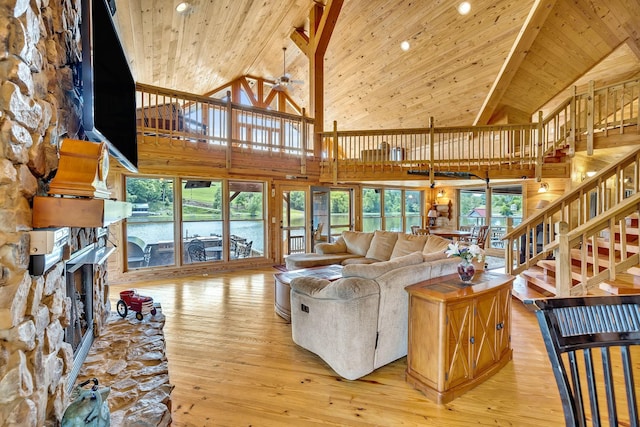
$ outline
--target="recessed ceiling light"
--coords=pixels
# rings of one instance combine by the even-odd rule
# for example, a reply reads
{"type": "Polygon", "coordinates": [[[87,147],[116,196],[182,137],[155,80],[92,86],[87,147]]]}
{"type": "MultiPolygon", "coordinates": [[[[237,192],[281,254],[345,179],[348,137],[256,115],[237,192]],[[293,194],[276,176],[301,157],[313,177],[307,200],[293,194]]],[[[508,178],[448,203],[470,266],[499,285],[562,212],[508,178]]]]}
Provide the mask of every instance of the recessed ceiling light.
{"type": "Polygon", "coordinates": [[[469,2],[465,1],[460,3],[457,8],[459,14],[464,15],[468,14],[469,13],[471,9],[471,5],[469,2]]]}
{"type": "Polygon", "coordinates": [[[410,44],[407,40],[401,42],[400,46],[403,51],[408,51],[410,48],[410,44]]]}
{"type": "Polygon", "coordinates": [[[181,14],[185,14],[189,12],[191,9],[191,4],[187,2],[180,2],[176,7],[176,11],[181,14]]]}

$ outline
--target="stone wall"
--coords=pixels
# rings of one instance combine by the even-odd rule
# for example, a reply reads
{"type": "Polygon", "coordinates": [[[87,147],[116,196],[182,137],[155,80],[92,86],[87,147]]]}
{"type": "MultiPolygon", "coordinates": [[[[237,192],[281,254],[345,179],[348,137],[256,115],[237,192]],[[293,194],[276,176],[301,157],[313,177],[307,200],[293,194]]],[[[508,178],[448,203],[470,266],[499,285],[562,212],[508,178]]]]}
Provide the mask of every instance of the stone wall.
{"type": "MultiPolygon", "coordinates": [[[[70,299],[65,294],[64,265],[60,262],[42,277],[29,276],[29,236],[27,231],[31,229],[31,201],[34,195],[46,195],[46,184],[56,170],[58,146],[62,137],[78,138],[79,128],[78,102],[73,90],[73,65],[80,59],[80,0],[1,0],[0,5],[0,348],[0,426],[10,425],[31,426],[56,425],[69,402],[65,389],[66,378],[72,357],[70,346],[64,343],[64,327],[68,321],[70,299]]],[[[73,232],[77,241],[90,241],[92,232],[78,229],[73,232]]],[[[103,272],[99,271],[100,282],[106,282],[103,272]]]]}

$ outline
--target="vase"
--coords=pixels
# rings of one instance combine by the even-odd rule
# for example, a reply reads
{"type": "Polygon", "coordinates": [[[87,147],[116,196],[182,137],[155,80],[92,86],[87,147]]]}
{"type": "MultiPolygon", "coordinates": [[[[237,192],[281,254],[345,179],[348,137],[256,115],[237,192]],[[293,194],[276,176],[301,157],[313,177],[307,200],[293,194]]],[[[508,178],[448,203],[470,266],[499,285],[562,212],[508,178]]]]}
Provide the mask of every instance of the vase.
{"type": "Polygon", "coordinates": [[[461,261],[457,267],[457,271],[460,278],[463,283],[468,283],[472,280],[474,276],[476,271],[475,267],[472,262],[466,261],[461,261]]]}

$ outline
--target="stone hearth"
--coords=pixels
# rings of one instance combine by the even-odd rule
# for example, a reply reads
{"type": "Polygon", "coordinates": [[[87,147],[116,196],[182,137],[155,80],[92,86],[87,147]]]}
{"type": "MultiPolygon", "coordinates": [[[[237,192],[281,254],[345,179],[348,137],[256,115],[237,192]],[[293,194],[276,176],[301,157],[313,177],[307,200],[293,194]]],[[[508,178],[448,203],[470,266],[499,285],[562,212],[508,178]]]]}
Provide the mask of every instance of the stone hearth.
{"type": "Polygon", "coordinates": [[[96,339],[81,369],[77,383],[96,377],[99,382],[99,387],[112,387],[107,400],[110,408],[112,427],[129,426],[169,426],[171,422],[171,407],[170,394],[173,388],[169,381],[168,364],[165,352],[165,342],[163,332],[165,318],[160,308],[154,317],[147,313],[142,321],[136,320],[132,311],[124,320],[116,313],[111,313],[100,337],[96,339]]]}

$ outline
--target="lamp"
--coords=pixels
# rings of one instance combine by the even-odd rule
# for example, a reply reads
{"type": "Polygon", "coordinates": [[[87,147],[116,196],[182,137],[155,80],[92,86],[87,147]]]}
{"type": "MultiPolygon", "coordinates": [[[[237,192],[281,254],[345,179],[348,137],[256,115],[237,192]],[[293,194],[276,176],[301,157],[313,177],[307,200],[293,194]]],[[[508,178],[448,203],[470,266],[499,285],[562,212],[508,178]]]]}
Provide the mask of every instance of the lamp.
{"type": "Polygon", "coordinates": [[[429,225],[430,227],[434,227],[435,225],[436,219],[438,216],[438,214],[436,210],[434,209],[432,209],[428,211],[429,225]]]}
{"type": "Polygon", "coordinates": [[[436,196],[437,198],[441,198],[445,197],[445,193],[446,194],[444,190],[442,189],[440,189],[437,194],[436,196]]]}
{"type": "Polygon", "coordinates": [[[548,183],[542,182],[541,182],[539,190],[538,188],[538,193],[545,193],[549,190],[549,186],[548,183]]]}

